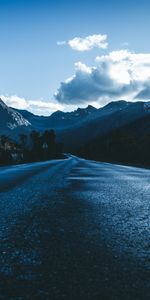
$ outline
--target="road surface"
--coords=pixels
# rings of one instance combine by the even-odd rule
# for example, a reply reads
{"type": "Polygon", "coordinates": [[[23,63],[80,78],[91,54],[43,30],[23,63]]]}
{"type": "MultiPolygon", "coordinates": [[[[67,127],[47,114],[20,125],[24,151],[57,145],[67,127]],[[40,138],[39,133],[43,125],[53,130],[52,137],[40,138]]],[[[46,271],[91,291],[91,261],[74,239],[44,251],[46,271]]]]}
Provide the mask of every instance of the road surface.
{"type": "Polygon", "coordinates": [[[67,159],[40,163],[0,168],[0,250],[1,254],[0,267],[0,299],[11,300],[33,299],[46,300],[60,299],[75,300],[81,299],[102,300],[150,300],[150,242],[149,238],[150,188],[150,170],[89,161],[72,156],[67,159]]]}

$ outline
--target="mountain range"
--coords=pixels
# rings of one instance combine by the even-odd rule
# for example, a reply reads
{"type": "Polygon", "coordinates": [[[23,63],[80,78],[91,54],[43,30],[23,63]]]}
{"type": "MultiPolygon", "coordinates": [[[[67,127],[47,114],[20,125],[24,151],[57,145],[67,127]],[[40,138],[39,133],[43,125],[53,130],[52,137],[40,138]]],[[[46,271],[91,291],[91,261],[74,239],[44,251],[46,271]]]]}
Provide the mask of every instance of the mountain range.
{"type": "Polygon", "coordinates": [[[101,108],[97,109],[90,105],[85,108],[79,108],[72,112],[55,111],[51,116],[37,116],[25,110],[20,110],[9,107],[0,99],[0,135],[6,135],[17,140],[20,133],[29,134],[32,130],[43,131],[47,129],[55,129],[58,140],[64,141],[65,151],[74,151],[83,145],[91,142],[89,141],[108,135],[112,130],[132,124],[133,129],[133,123],[136,122],[135,131],[140,134],[145,134],[145,132],[150,132],[150,126],[144,126],[148,121],[150,117],[150,102],[129,102],[122,100],[118,101],[114,101],[101,108]],[[140,128],[137,124],[141,124],[141,119],[143,124],[140,128]]]}

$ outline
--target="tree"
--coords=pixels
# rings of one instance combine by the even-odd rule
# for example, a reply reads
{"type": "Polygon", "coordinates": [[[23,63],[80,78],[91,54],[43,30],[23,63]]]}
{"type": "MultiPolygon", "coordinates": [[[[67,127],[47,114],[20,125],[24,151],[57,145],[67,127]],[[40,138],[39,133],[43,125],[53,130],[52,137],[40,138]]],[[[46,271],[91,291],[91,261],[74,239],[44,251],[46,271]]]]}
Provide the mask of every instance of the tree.
{"type": "Polygon", "coordinates": [[[53,130],[45,130],[42,136],[42,144],[43,144],[45,149],[46,155],[48,159],[51,158],[55,157],[56,155],[56,144],[55,140],[56,138],[55,131],[53,130]],[[46,144],[47,146],[46,148],[45,146],[46,144]]]}
{"type": "Polygon", "coordinates": [[[23,149],[25,149],[27,145],[27,142],[28,138],[26,134],[21,134],[19,135],[20,141],[20,143],[23,149]]]}
{"type": "Polygon", "coordinates": [[[32,142],[31,158],[34,161],[42,159],[42,146],[41,137],[40,133],[36,131],[32,131],[30,135],[32,142]]]}

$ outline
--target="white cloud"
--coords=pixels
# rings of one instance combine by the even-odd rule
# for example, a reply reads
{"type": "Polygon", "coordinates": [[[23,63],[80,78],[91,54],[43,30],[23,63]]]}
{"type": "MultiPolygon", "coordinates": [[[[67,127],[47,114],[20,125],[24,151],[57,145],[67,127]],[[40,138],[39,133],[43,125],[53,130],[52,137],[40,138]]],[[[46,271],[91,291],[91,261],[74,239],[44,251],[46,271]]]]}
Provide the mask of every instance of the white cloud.
{"type": "Polygon", "coordinates": [[[61,104],[55,101],[56,102],[47,102],[43,100],[27,100],[24,98],[19,97],[15,95],[10,95],[12,96],[6,95],[0,95],[0,98],[9,106],[15,108],[24,110],[24,109],[29,111],[35,114],[40,115],[49,115],[57,110],[64,110],[64,106],[61,104]]]}
{"type": "Polygon", "coordinates": [[[113,51],[108,55],[97,57],[96,60],[99,64],[104,63],[102,62],[108,63],[112,72],[117,68],[118,71],[116,80],[121,81],[124,77],[120,75],[123,73],[127,75],[125,76],[128,76],[128,81],[139,81],[144,82],[148,80],[150,80],[150,53],[134,53],[130,52],[127,50],[120,50],[118,51],[113,51]]]}
{"type": "Polygon", "coordinates": [[[89,74],[91,73],[91,68],[87,66],[81,62],[79,61],[80,62],[76,62],[75,64],[75,68],[78,72],[79,71],[89,74]]]}
{"type": "Polygon", "coordinates": [[[74,50],[79,51],[88,51],[94,48],[99,48],[106,49],[108,45],[106,39],[107,41],[107,35],[95,34],[93,35],[91,35],[84,38],[78,37],[73,38],[73,39],[68,41],[69,46],[74,50]]]}
{"type": "Polygon", "coordinates": [[[111,51],[108,55],[98,56],[96,59],[96,66],[91,68],[80,62],[75,64],[75,74],[71,77],[69,81],[62,82],[58,90],[55,94],[55,98],[61,103],[72,104],[87,103],[91,103],[96,100],[99,104],[103,104],[109,101],[114,100],[122,99],[131,100],[135,98],[142,99],[147,99],[150,95],[150,53],[133,53],[129,51],[124,49],[125,50],[111,51]]]}
{"type": "Polygon", "coordinates": [[[97,48],[106,49],[108,46],[107,39],[107,35],[97,34],[93,34],[95,35],[91,35],[84,38],[78,37],[76,37],[70,40],[66,41],[65,40],[61,41],[57,41],[57,45],[59,46],[63,46],[63,45],[67,44],[74,50],[82,52],[91,50],[95,48],[97,48]]]}
{"type": "Polygon", "coordinates": [[[55,102],[45,102],[41,100],[29,100],[29,110],[36,114],[41,115],[49,115],[58,110],[64,110],[64,108],[62,104],[55,102]]]}
{"type": "Polygon", "coordinates": [[[8,106],[19,109],[28,109],[29,105],[27,101],[26,102],[25,98],[19,97],[16,95],[8,96],[10,95],[0,95],[0,97],[8,106]]]}

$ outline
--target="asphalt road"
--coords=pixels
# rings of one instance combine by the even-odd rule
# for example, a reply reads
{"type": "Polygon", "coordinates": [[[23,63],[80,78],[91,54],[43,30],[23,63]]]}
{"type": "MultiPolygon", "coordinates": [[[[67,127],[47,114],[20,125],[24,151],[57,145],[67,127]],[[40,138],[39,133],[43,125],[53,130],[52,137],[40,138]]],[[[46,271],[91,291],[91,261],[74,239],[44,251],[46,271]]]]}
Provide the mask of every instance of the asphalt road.
{"type": "Polygon", "coordinates": [[[40,163],[0,168],[0,251],[1,255],[0,266],[0,299],[17,300],[28,299],[51,300],[59,299],[76,300],[80,299],[103,300],[150,300],[150,222],[150,170],[89,161],[70,156],[69,159],[40,163]]]}

